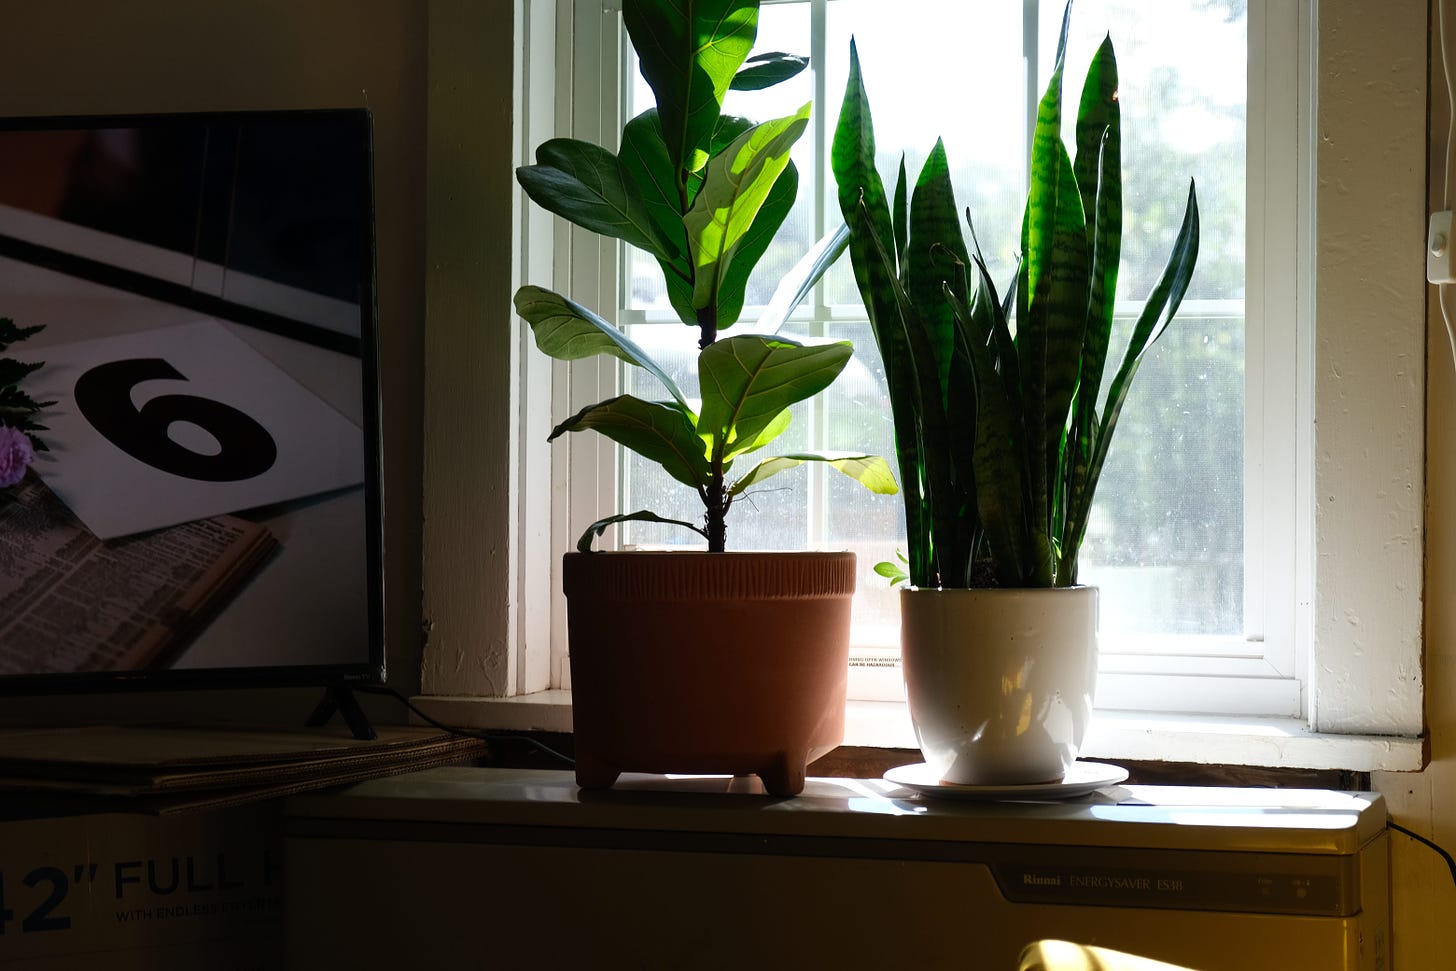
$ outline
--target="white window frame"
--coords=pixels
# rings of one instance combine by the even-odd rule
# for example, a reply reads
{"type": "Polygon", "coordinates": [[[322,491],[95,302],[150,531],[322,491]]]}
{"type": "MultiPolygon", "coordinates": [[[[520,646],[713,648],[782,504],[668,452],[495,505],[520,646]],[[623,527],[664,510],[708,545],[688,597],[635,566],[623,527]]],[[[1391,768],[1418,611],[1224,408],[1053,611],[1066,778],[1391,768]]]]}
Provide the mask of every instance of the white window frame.
{"type": "MultiPolygon", "coordinates": [[[[1252,251],[1249,273],[1293,277],[1270,254],[1294,252],[1315,292],[1286,294],[1301,326],[1310,326],[1317,300],[1319,332],[1304,360],[1293,354],[1304,410],[1290,415],[1309,467],[1292,466],[1296,486],[1313,492],[1313,517],[1303,521],[1286,506],[1253,511],[1284,530],[1262,529],[1262,543],[1288,549],[1290,537],[1312,536],[1313,558],[1280,571],[1291,625],[1301,624],[1299,607],[1308,602],[1313,657],[1294,656],[1287,666],[1306,673],[1307,717],[1292,719],[1249,718],[1103,717],[1088,754],[1374,769],[1415,769],[1422,764],[1421,604],[1425,292],[1418,249],[1402,253],[1399,240],[1424,241],[1425,60],[1405,55],[1427,41],[1425,4],[1407,0],[1373,11],[1353,0],[1322,0],[1316,35],[1285,68],[1311,76],[1321,63],[1317,116],[1251,118],[1251,141],[1317,124],[1318,159],[1302,162],[1317,214],[1317,250],[1293,240],[1270,240],[1263,255],[1252,251]],[[1373,144],[1383,146],[1380,165],[1361,157],[1373,144]]],[[[535,213],[512,183],[509,189],[514,249],[506,285],[495,267],[489,287],[461,285],[466,267],[448,258],[462,237],[500,247],[500,198],[492,215],[459,213],[459,181],[472,167],[446,164],[461,148],[459,124],[480,118],[480,101],[450,83],[480,72],[479,54],[457,39],[486,28],[461,0],[432,0],[430,41],[429,294],[426,355],[425,702],[435,714],[463,723],[558,729],[570,721],[551,686],[570,687],[560,655],[542,657],[541,620],[561,616],[560,598],[545,577],[570,544],[570,523],[590,521],[588,510],[573,508],[563,523],[562,483],[593,460],[591,436],[573,436],[567,456],[537,446],[569,392],[557,367],[551,408],[542,408],[542,384],[553,377],[518,320],[491,336],[486,373],[458,374],[462,309],[447,302],[458,287],[506,308],[514,283],[552,283],[544,252],[555,252],[556,284],[575,294],[595,282],[599,299],[614,295],[615,280],[599,258],[535,213]],[[510,435],[509,456],[471,454],[448,414],[452,402],[477,400],[486,381],[510,394],[490,431],[510,435]],[[479,496],[504,496],[508,522],[484,521],[479,496]],[[519,696],[539,703],[515,707],[452,701],[442,699],[519,696]],[[486,570],[470,558],[489,550],[501,564],[486,570]],[[542,503],[542,467],[550,467],[550,503],[542,503]],[[550,534],[546,556],[537,543],[550,534]]],[[[542,38],[600,44],[605,18],[572,17],[572,0],[513,0],[517,105],[510,149],[517,164],[530,159],[534,145],[575,119],[579,136],[612,141],[616,121],[595,135],[580,128],[607,82],[573,77],[560,97],[541,90],[563,66],[559,48],[542,38]]],[[[1253,179],[1250,206],[1297,205],[1301,194],[1282,182],[1253,179]]],[[[1270,11],[1314,17],[1312,0],[1265,0],[1270,11]]],[[[871,729],[859,742],[905,743],[903,728],[871,729]]],[[[1289,378],[1268,368],[1248,378],[1252,391],[1289,378]]],[[[1253,326],[1250,339],[1287,339],[1290,330],[1253,326]]],[[[1287,449],[1265,449],[1262,462],[1289,462],[1287,449]]],[[[1103,690],[1118,690],[1115,671],[1103,677],[1103,690]]],[[[603,377],[572,372],[571,385],[603,377]]],[[[903,727],[903,713],[877,711],[903,727]]],[[[1265,302],[1264,319],[1283,312],[1265,302]]]]}

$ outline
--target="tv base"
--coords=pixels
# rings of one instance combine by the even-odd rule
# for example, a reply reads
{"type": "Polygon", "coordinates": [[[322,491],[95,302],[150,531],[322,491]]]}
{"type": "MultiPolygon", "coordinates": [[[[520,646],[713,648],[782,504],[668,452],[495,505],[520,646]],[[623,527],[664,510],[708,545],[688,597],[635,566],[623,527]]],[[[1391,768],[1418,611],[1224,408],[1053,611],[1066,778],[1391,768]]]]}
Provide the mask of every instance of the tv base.
{"type": "Polygon", "coordinates": [[[310,727],[324,727],[336,712],[341,716],[355,738],[361,740],[375,740],[378,736],[348,683],[338,681],[325,685],[325,694],[307,720],[306,725],[310,727]]]}

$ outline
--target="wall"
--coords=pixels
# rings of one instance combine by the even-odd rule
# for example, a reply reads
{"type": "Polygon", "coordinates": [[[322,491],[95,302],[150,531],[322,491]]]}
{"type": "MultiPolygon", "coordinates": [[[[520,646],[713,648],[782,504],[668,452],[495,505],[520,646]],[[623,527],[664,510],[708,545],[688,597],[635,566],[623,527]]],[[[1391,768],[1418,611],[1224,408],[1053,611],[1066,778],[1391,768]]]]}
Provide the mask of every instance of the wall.
{"type": "MultiPolygon", "coordinates": [[[[1449,432],[1456,420],[1456,365],[1433,287],[1428,309],[1426,449],[1426,543],[1424,660],[1426,717],[1431,759],[1426,771],[1416,774],[1376,774],[1375,786],[1387,797],[1394,820],[1456,851],[1456,598],[1450,594],[1456,586],[1456,441],[1449,432]]],[[[1402,969],[1443,967],[1456,945],[1456,928],[1450,919],[1456,896],[1451,874],[1434,852],[1394,833],[1393,851],[1395,968],[1402,969]]],[[[1436,24],[1437,4],[1444,3],[1456,15],[1452,0],[1433,0],[1429,11],[1433,21],[1430,65],[1429,180],[1432,210],[1450,206],[1456,199],[1442,204],[1448,110],[1436,24]]]]}
{"type": "MultiPolygon", "coordinates": [[[[408,694],[418,690],[420,658],[421,445],[423,372],[426,62],[426,3],[409,0],[149,0],[124,3],[73,1],[27,3],[5,2],[0,39],[0,116],[320,107],[370,107],[375,119],[379,296],[385,462],[386,633],[391,685],[408,694]]],[[[94,700],[65,706],[87,715],[157,704],[154,699],[94,700]]],[[[4,706],[7,721],[29,717],[27,706],[10,701],[4,706]]],[[[199,703],[215,709],[220,696],[210,691],[199,703]]],[[[308,705],[289,694],[279,705],[308,705]]],[[[257,704],[254,694],[239,705],[257,704]]]]}

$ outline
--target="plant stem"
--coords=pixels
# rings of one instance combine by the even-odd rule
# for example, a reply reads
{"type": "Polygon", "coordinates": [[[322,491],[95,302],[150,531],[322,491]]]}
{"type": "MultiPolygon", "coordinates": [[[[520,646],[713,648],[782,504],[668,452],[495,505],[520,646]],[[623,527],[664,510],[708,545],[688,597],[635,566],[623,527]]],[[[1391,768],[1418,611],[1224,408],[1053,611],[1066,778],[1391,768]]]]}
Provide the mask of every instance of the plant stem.
{"type": "Polygon", "coordinates": [[[705,531],[708,536],[708,552],[724,552],[726,548],[726,516],[731,502],[720,465],[715,463],[712,478],[704,493],[705,508],[705,531]]]}
{"type": "MultiPolygon", "coordinates": [[[[726,551],[726,516],[731,502],[726,485],[721,458],[715,454],[711,462],[711,478],[703,494],[705,506],[705,530],[708,540],[708,551],[721,553],[726,551]]],[[[698,321],[700,328],[699,350],[703,350],[715,343],[717,334],[717,315],[716,306],[709,306],[698,311],[698,321]]]]}
{"type": "Polygon", "coordinates": [[[700,328],[699,351],[707,348],[716,341],[717,329],[717,318],[716,307],[706,307],[698,311],[698,323],[700,328]]]}

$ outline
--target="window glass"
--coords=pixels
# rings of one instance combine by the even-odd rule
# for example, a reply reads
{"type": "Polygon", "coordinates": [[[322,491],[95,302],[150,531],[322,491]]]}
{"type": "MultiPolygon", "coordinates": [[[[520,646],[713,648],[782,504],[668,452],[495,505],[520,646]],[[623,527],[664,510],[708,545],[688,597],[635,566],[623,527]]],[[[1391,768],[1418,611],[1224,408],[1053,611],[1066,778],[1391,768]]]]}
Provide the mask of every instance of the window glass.
{"type": "MultiPolygon", "coordinates": [[[[1101,586],[1104,644],[1128,634],[1129,650],[1179,651],[1164,635],[1225,635],[1238,642],[1244,633],[1245,487],[1244,439],[1247,15],[1245,0],[1198,0],[1153,4],[1131,0],[1079,0],[1073,15],[1062,99],[1069,141],[1085,72],[1096,47],[1109,32],[1116,47],[1121,85],[1124,222],[1117,323],[1106,383],[1144,299],[1160,275],[1183,214],[1190,177],[1197,179],[1202,231],[1198,270],[1178,317],[1143,362],[1120,418],[1083,549],[1081,581],[1101,586]]],[[[824,37],[825,62],[787,84],[759,92],[732,92],[725,109],[761,120],[790,113],[813,96],[816,119],[793,153],[802,178],[797,204],[751,282],[739,332],[747,332],[778,279],[818,237],[840,223],[832,173],[815,146],[828,147],[846,82],[850,33],[855,34],[875,119],[880,172],[891,188],[903,153],[911,185],[937,137],[944,138],[959,204],[970,209],[993,275],[1003,290],[1014,274],[1025,191],[1029,118],[1053,68],[1062,4],[1041,4],[1031,51],[1023,42],[1023,5],[955,0],[828,0],[821,20],[807,1],[764,5],[757,50],[811,51],[816,30],[824,37]],[[937,26],[904,42],[906,20],[937,26]],[[1032,60],[1038,75],[1035,88],[1025,81],[1032,60]]],[[[898,608],[894,591],[872,569],[904,546],[900,498],[875,496],[835,472],[806,466],[775,478],[739,501],[729,518],[729,549],[850,548],[861,560],[855,641],[888,650],[897,642],[898,608]]],[[[865,449],[893,459],[894,448],[880,360],[845,256],[785,331],[853,340],[856,357],[829,391],[798,407],[781,448],[865,449]]],[[[622,322],[667,365],[689,395],[695,394],[696,334],[672,318],[656,261],[635,251],[625,257],[622,322]]],[[[619,507],[699,521],[699,499],[650,464],[624,452],[618,487],[619,507]]],[[[691,544],[687,531],[633,523],[624,533],[627,544],[691,544]]],[[[651,105],[650,92],[633,67],[626,118],[651,105]]],[[[651,379],[627,367],[622,390],[650,397],[660,393],[651,379]]]]}

